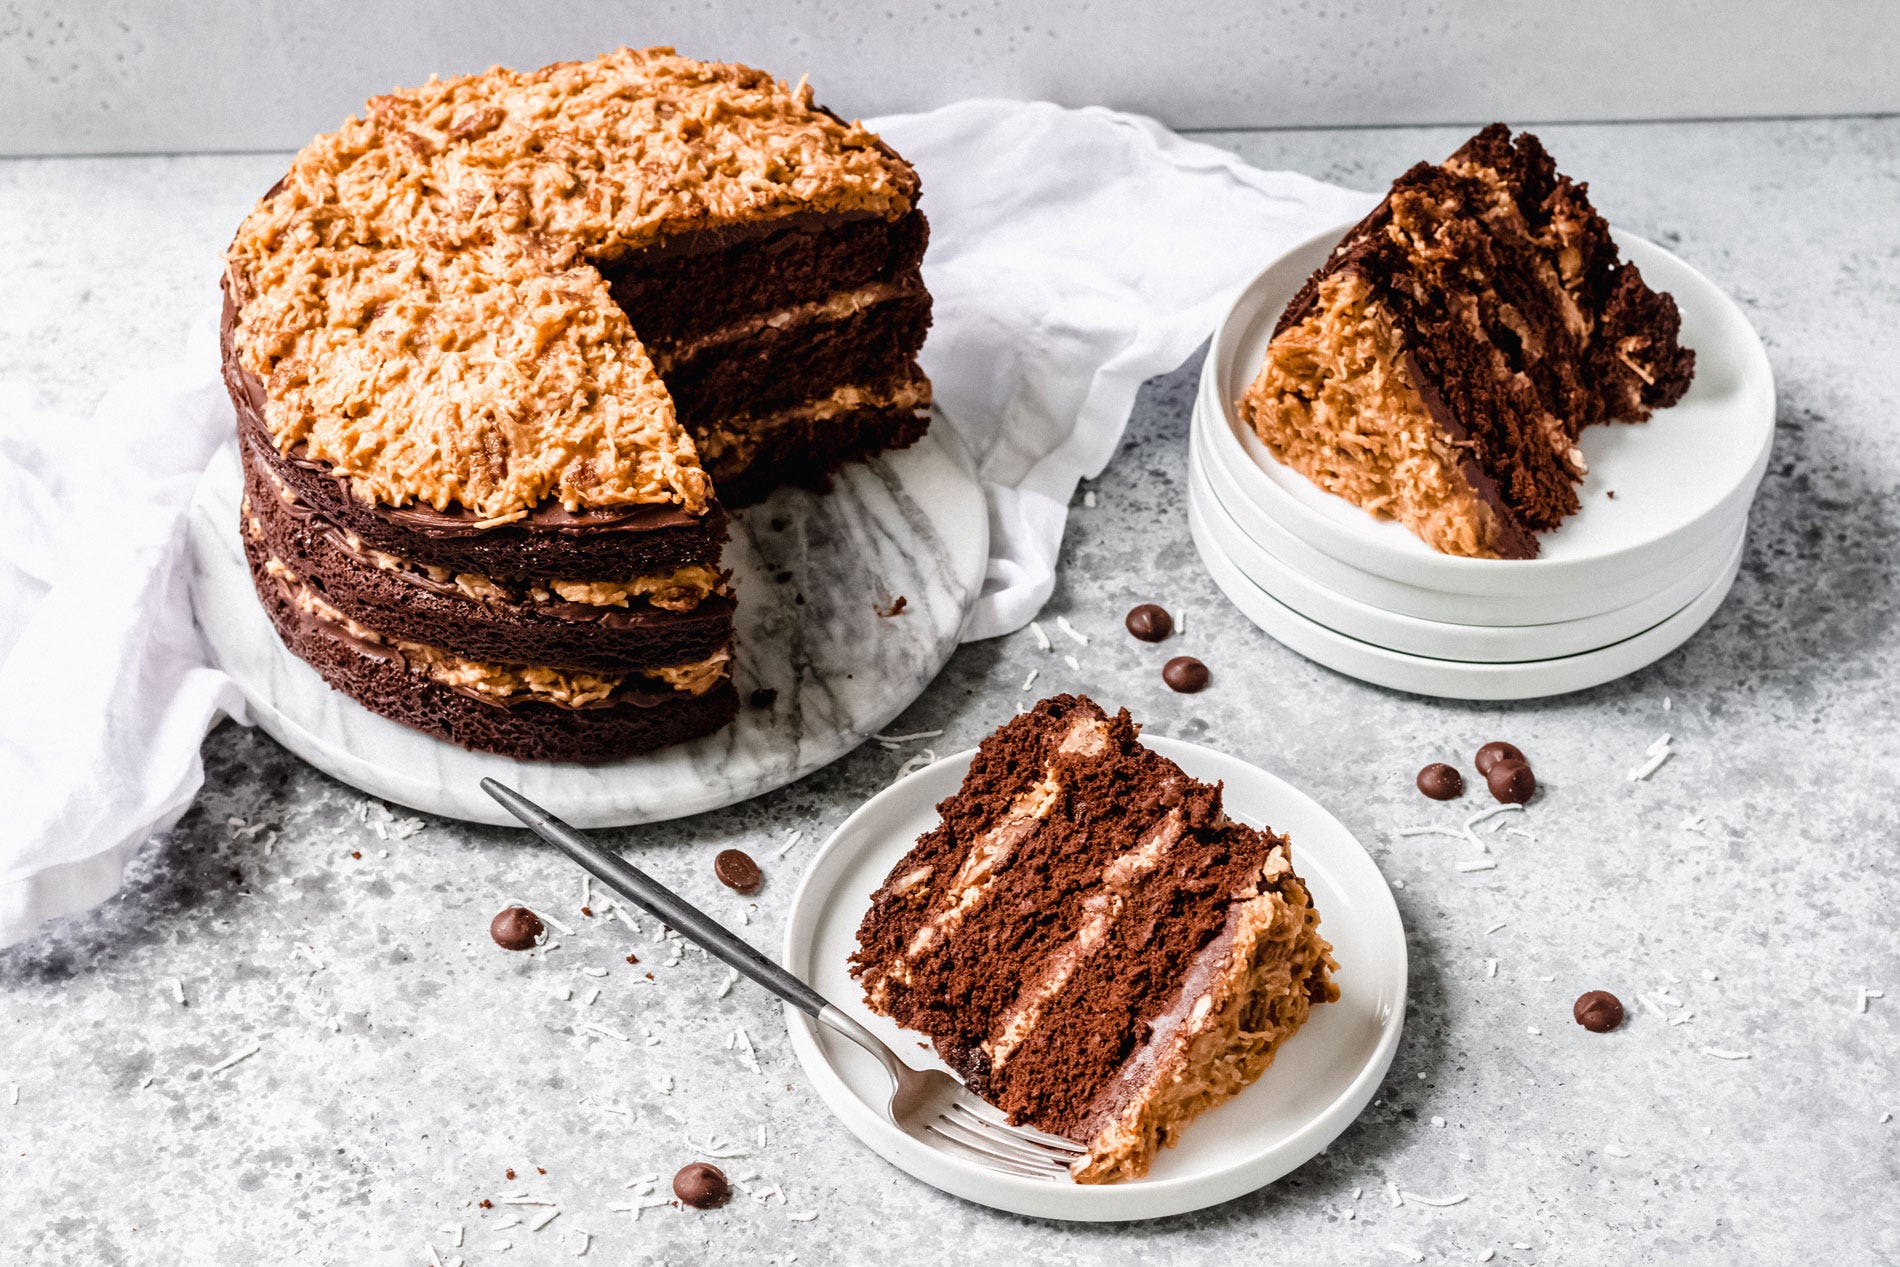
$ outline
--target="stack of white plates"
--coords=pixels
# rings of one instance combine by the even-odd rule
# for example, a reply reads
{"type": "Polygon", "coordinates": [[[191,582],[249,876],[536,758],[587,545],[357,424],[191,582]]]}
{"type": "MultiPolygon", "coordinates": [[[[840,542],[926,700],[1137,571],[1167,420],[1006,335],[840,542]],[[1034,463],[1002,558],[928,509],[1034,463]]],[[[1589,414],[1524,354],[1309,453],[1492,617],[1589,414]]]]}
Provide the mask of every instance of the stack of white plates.
{"type": "Polygon", "coordinates": [[[1540,538],[1541,554],[1533,560],[1470,559],[1436,553],[1396,522],[1378,520],[1276,461],[1240,419],[1235,404],[1260,367],[1271,330],[1290,298],[1349,226],[1342,225],[1303,244],[1269,266],[1245,289],[1216,333],[1202,376],[1192,424],[1189,511],[1193,538],[1212,577],[1237,607],[1271,636],[1308,658],[1368,682],[1417,693],[1467,699],[1515,699],[1557,694],[1611,681],[1652,662],[1684,643],[1719,608],[1739,569],[1750,503],[1766,469],[1774,428],[1774,385],[1764,348],[1738,307],[1696,270],[1657,246],[1623,233],[1616,240],[1651,286],[1674,294],[1683,315],[1682,340],[1697,352],[1696,377],[1685,399],[1645,424],[1588,427],[1580,444],[1590,471],[1579,490],[1583,509],[1540,538]]]}

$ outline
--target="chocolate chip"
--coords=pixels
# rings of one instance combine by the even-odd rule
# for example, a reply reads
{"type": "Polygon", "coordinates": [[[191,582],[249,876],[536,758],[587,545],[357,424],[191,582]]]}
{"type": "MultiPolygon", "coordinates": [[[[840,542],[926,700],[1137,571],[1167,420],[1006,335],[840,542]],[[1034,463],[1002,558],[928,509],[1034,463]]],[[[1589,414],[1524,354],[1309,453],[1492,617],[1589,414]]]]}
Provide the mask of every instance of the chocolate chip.
{"type": "Polygon", "coordinates": [[[1618,1028],[1624,1019],[1625,1011],[1619,999],[1608,991],[1594,990],[1580,995],[1573,1007],[1573,1016],[1577,1023],[1588,1030],[1599,1033],[1608,1032],[1618,1028]]]}
{"type": "Polygon", "coordinates": [[[490,935],[501,948],[513,951],[527,950],[534,946],[544,930],[543,923],[534,912],[524,907],[515,906],[502,910],[491,920],[490,935]]]}
{"type": "Polygon", "coordinates": [[[770,709],[775,703],[779,693],[776,688],[765,687],[752,690],[749,699],[750,705],[755,709],[770,709]]]}
{"type": "Polygon", "coordinates": [[[756,891],[762,882],[762,873],[756,862],[745,852],[735,849],[729,849],[719,852],[714,861],[715,875],[721,883],[742,894],[750,894],[756,891]]]}
{"type": "Polygon", "coordinates": [[[695,1162],[682,1167],[674,1177],[672,1185],[676,1197],[686,1205],[699,1209],[712,1209],[724,1205],[730,1197],[730,1185],[722,1170],[710,1163],[695,1162]]]}
{"type": "Polygon", "coordinates": [[[1444,763],[1432,763],[1422,768],[1416,777],[1416,784],[1420,792],[1432,799],[1441,801],[1455,799],[1464,793],[1464,782],[1459,771],[1451,765],[1444,763]]]}
{"type": "Polygon", "coordinates": [[[1480,775],[1488,775],[1493,765],[1502,760],[1526,761],[1524,754],[1513,745],[1500,741],[1493,741],[1480,748],[1475,755],[1474,764],[1480,775]]]}
{"type": "Polygon", "coordinates": [[[1125,617],[1125,626],[1132,636],[1144,642],[1158,642],[1167,638],[1173,631],[1173,620],[1169,612],[1157,604],[1141,604],[1130,610],[1125,617]]]}
{"type": "Polygon", "coordinates": [[[1536,781],[1530,766],[1522,760],[1501,760],[1492,765],[1485,777],[1491,794],[1499,802],[1509,804],[1521,804],[1530,800],[1535,791],[1536,781]]]}
{"type": "Polygon", "coordinates": [[[1203,689],[1209,684],[1210,674],[1205,665],[1195,657],[1181,656],[1170,660],[1163,666],[1162,675],[1165,684],[1175,691],[1182,693],[1194,693],[1203,689]]]}

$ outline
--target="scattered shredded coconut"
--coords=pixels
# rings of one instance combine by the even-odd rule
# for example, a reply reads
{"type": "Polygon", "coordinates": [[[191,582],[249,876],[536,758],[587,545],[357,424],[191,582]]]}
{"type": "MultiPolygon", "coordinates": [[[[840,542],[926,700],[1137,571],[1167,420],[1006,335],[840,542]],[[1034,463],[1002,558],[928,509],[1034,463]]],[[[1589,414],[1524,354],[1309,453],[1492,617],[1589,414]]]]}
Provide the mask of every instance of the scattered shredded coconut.
{"type": "Polygon", "coordinates": [[[1487,977],[1496,978],[1499,961],[1495,958],[1485,959],[1487,977]]]}
{"type": "Polygon", "coordinates": [[[1090,641],[1088,637],[1073,627],[1065,616],[1057,616],[1056,621],[1058,629],[1064,634],[1081,645],[1087,646],[1090,641]]]}
{"type": "Polygon", "coordinates": [[[1395,1208],[1403,1206],[1403,1199],[1401,1191],[1395,1183],[1388,1180],[1385,1185],[1389,1202],[1395,1208]]]}
{"type": "Polygon", "coordinates": [[[1485,935],[1490,935],[1508,926],[1508,922],[1501,922],[1485,930],[1485,935]]]}
{"type": "Polygon", "coordinates": [[[1495,1249],[1488,1247],[1477,1253],[1474,1261],[1481,1263],[1492,1261],[1495,1257],[1495,1249]]]}
{"type": "MultiPolygon", "coordinates": [[[[1442,1128],[1446,1126],[1446,1120],[1441,1116],[1433,1115],[1430,1120],[1432,1125],[1438,1128],[1442,1128]]],[[[1407,1196],[1413,1195],[1407,1192],[1407,1196]]]]}
{"type": "Polygon", "coordinates": [[[1637,994],[1638,1000],[1643,1003],[1648,1010],[1660,1019],[1666,1019],[1666,1015],[1659,1003],[1647,995],[1637,994]]]}
{"type": "Polygon", "coordinates": [[[1066,654],[1061,657],[1072,671],[1080,672],[1080,667],[1079,662],[1073,654],[1066,654]]]}
{"type": "Polygon", "coordinates": [[[1039,669],[1031,668],[1027,673],[1020,690],[1026,692],[1031,688],[1039,673],[1039,669]]]}
{"type": "Polygon", "coordinates": [[[1052,650],[1052,644],[1047,634],[1042,627],[1040,622],[1032,620],[1029,625],[1029,629],[1040,649],[1046,652],[1052,650]]]}
{"type": "Polygon", "coordinates": [[[716,997],[726,997],[732,987],[738,981],[739,973],[735,970],[729,969],[728,974],[716,992],[716,997]]]}
{"type": "Polygon", "coordinates": [[[1416,826],[1398,829],[1395,834],[1400,837],[1405,838],[1428,836],[1441,836],[1457,839],[1465,839],[1464,833],[1452,829],[1434,826],[1416,826]]]}
{"type": "Polygon", "coordinates": [[[746,1030],[742,1027],[736,1031],[740,1057],[750,1070],[756,1074],[762,1072],[755,1050],[746,1030]]]}
{"type": "Polygon", "coordinates": [[[1675,1026],[1689,1022],[1694,1018],[1695,1013],[1691,1011],[1685,1011],[1675,1016],[1667,1017],[1667,1024],[1671,1026],[1675,1026]]]}
{"type": "Polygon", "coordinates": [[[1423,1253],[1411,1247],[1395,1244],[1388,1244],[1385,1248],[1413,1263],[1423,1263],[1426,1259],[1423,1253]]]}
{"type": "Polygon", "coordinates": [[[544,910],[539,908],[529,908],[545,923],[564,935],[573,935],[574,929],[567,925],[550,915],[544,910]]]}
{"type": "Polygon", "coordinates": [[[801,829],[795,829],[789,833],[786,840],[773,854],[773,858],[782,858],[802,840],[803,833],[801,829]]]}
{"type": "Polygon", "coordinates": [[[1602,1153],[1613,1157],[1626,1158],[1633,1156],[1630,1151],[1616,1144],[1607,1144],[1602,1147],[1602,1153]]]}
{"type": "Polygon", "coordinates": [[[1752,1058],[1751,1053],[1743,1051],[1738,1051],[1709,1047],[1705,1047],[1701,1049],[1703,1053],[1715,1058],[1732,1061],[1747,1060],[1752,1058]]]}
{"type": "Polygon", "coordinates": [[[792,1221],[803,1222],[808,1222],[816,1219],[818,1214],[814,1211],[790,1213],[787,1217],[792,1221]]]}
{"type": "Polygon", "coordinates": [[[934,763],[937,759],[934,749],[926,748],[904,762],[898,769],[893,779],[894,783],[934,763]]]}
{"type": "Polygon", "coordinates": [[[573,1252],[575,1256],[583,1256],[587,1254],[591,1245],[591,1233],[584,1230],[577,1232],[576,1247],[573,1252]]]}
{"type": "Polygon", "coordinates": [[[1084,492],[1083,503],[1086,508],[1095,508],[1098,504],[1096,491],[1089,490],[1084,492]]]}
{"type": "Polygon", "coordinates": [[[607,970],[601,968],[590,966],[584,966],[578,970],[583,974],[591,977],[602,978],[608,976],[607,970]]]}
{"type": "Polygon", "coordinates": [[[1641,781],[1647,779],[1673,755],[1671,744],[1672,736],[1665,734],[1652,743],[1646,751],[1646,760],[1628,772],[1628,781],[1641,781]]]}
{"type": "Polygon", "coordinates": [[[1686,816],[1678,825],[1679,830],[1698,832],[1704,831],[1706,826],[1706,818],[1700,815],[1692,813],[1686,816]]]}
{"type": "Polygon", "coordinates": [[[553,1209],[542,1215],[535,1221],[529,1224],[529,1231],[538,1232],[544,1228],[561,1214],[560,1209],[553,1209]]]}
{"type": "Polygon", "coordinates": [[[1884,998],[1884,990],[1866,987],[1862,987],[1857,991],[1856,1012],[1861,1013],[1867,1013],[1870,999],[1884,998]]]}
{"type": "Polygon", "coordinates": [[[233,1054],[207,1069],[208,1074],[216,1075],[232,1067],[254,1055],[261,1049],[261,1043],[254,1042],[244,1049],[233,1054]]]}
{"type": "Polygon", "coordinates": [[[1449,1207],[1458,1205],[1468,1200],[1468,1194],[1460,1193],[1447,1197],[1434,1197],[1424,1196],[1407,1190],[1402,1193],[1405,1200],[1433,1207],[1449,1207]]]}
{"type": "Polygon", "coordinates": [[[594,1034],[626,1043],[632,1042],[630,1037],[606,1026],[591,1022],[584,1022],[576,1025],[577,1030],[594,1034]]]}
{"type": "Polygon", "coordinates": [[[882,743],[900,744],[925,739],[940,737],[945,732],[940,729],[895,735],[877,734],[872,737],[882,743]]]}
{"type": "Polygon", "coordinates": [[[1533,1025],[1526,1026],[1526,1031],[1529,1035],[1536,1036],[1541,1036],[1542,1032],[1540,1027],[1533,1025]]]}
{"type": "Polygon", "coordinates": [[[1460,872],[1472,873],[1495,869],[1497,864],[1494,858],[1481,858],[1457,864],[1456,870],[1460,872]]]}
{"type": "Polygon", "coordinates": [[[592,1006],[597,1000],[601,993],[601,988],[597,986],[591,988],[589,993],[582,1001],[583,1006],[592,1006]]]}
{"type": "Polygon", "coordinates": [[[428,1251],[429,1256],[433,1267],[444,1267],[443,1262],[432,1243],[425,1242],[425,1247],[428,1251]]]}

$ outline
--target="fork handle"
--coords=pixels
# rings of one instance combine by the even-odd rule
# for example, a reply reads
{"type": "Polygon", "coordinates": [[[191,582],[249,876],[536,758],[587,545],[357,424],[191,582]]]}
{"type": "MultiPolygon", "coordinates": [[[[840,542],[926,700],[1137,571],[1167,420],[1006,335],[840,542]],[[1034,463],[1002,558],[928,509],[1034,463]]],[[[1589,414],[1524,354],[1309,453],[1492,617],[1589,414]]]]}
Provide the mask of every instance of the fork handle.
{"type": "Polygon", "coordinates": [[[858,1028],[834,1008],[817,991],[669,889],[509,787],[484,777],[480,785],[533,832],[558,848],[613,891],[674,928],[709,953],[790,1004],[861,1042],[850,1030],[858,1028]]]}

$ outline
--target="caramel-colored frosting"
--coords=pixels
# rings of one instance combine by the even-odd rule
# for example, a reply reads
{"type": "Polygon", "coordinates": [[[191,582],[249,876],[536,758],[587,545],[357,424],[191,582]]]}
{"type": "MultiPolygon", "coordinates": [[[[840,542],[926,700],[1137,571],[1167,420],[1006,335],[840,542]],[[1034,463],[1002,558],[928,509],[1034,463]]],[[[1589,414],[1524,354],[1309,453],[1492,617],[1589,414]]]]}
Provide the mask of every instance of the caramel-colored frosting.
{"type": "Polygon", "coordinates": [[[903,215],[917,195],[916,174],[866,130],[814,108],[810,92],[746,67],[689,61],[667,49],[621,50],[587,62],[563,63],[525,74],[501,68],[373,98],[364,114],[304,147],[280,185],[247,216],[228,254],[228,280],[237,312],[232,342],[241,367],[265,384],[264,422],[281,452],[296,449],[350,477],[359,496],[388,505],[460,506],[502,523],[551,498],[570,510],[670,502],[699,512],[711,488],[655,369],[593,264],[687,233],[808,213],[903,215]]]}

